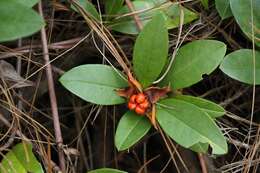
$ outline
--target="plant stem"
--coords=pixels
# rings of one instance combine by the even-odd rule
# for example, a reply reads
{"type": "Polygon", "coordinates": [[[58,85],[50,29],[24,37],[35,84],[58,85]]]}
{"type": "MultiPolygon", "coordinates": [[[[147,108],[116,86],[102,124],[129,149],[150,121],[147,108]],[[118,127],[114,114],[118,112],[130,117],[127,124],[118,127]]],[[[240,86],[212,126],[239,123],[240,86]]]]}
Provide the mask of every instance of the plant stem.
{"type": "Polygon", "coordinates": [[[208,173],[206,163],[202,153],[198,153],[198,156],[200,163],[202,171],[202,173],[208,173]]]}
{"type": "MultiPolygon", "coordinates": [[[[49,58],[49,54],[47,40],[46,32],[44,28],[44,26],[41,30],[41,36],[43,51],[43,57],[45,62],[46,68],[46,73],[48,84],[49,94],[53,119],[54,128],[55,134],[55,138],[58,149],[59,161],[59,165],[62,171],[65,172],[65,159],[62,147],[63,145],[63,140],[60,126],[58,110],[57,105],[56,93],[55,93],[53,77],[52,71],[49,58]]],[[[42,5],[41,1],[39,1],[38,6],[40,15],[44,18],[43,14],[42,5]]]]}
{"type": "MultiPolygon", "coordinates": [[[[139,15],[134,13],[133,16],[134,20],[139,31],[141,31],[143,27],[143,25],[141,21],[139,16],[137,16],[139,15]]],[[[131,12],[134,12],[135,10],[135,9],[132,2],[129,0],[125,0],[126,4],[131,12]]]]}

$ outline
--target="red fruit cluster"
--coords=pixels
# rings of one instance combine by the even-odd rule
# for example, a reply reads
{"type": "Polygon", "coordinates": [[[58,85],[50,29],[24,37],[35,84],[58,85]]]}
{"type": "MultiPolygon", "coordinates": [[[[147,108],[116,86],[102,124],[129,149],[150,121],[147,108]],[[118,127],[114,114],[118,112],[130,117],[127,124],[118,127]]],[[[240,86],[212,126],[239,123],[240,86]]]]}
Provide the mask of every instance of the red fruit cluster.
{"type": "Polygon", "coordinates": [[[144,115],[146,112],[149,106],[149,102],[147,98],[144,93],[138,93],[140,94],[135,94],[130,97],[128,104],[128,108],[131,110],[135,110],[136,113],[142,115],[144,115]]]}

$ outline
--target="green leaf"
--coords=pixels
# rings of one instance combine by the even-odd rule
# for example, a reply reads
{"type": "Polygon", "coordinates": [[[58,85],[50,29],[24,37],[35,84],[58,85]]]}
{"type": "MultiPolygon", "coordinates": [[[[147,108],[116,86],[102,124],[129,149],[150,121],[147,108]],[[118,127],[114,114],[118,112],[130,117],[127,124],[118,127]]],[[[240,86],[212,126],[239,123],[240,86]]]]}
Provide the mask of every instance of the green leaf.
{"type": "Polygon", "coordinates": [[[15,0],[10,0],[6,1],[0,1],[0,19],[1,23],[0,28],[0,42],[18,39],[19,38],[31,35],[36,32],[40,30],[44,25],[44,21],[43,20],[35,11],[28,7],[19,3],[15,0]]]}
{"type": "Polygon", "coordinates": [[[159,102],[157,106],[157,119],[160,125],[163,129],[171,138],[184,147],[189,148],[198,143],[208,143],[212,148],[214,154],[223,154],[227,153],[227,144],[225,139],[223,135],[215,123],[212,118],[196,106],[187,102],[175,99],[166,99],[159,102]]]}
{"type": "Polygon", "coordinates": [[[32,7],[37,3],[38,3],[39,0],[19,0],[19,4],[20,3],[28,7],[32,7]]]}
{"type": "MultiPolygon", "coordinates": [[[[158,8],[156,7],[160,7],[163,2],[166,2],[163,0],[161,2],[155,1],[156,2],[148,1],[144,1],[136,0],[138,1],[133,1],[133,7],[134,5],[136,11],[145,11],[139,14],[138,14],[144,27],[153,17],[159,13],[162,13],[165,20],[165,24],[168,29],[172,29],[178,27],[179,25],[180,10],[180,6],[177,4],[171,3],[173,4],[166,8],[158,8]],[[151,10],[146,10],[149,9],[151,10]]],[[[113,21],[113,25],[111,25],[111,28],[116,31],[128,34],[137,34],[139,33],[139,29],[138,29],[134,20],[132,16],[128,16],[128,17],[121,18],[120,20],[115,20],[113,21]]],[[[198,18],[197,14],[183,7],[184,15],[184,24],[188,23],[198,18]]],[[[127,6],[126,5],[117,13],[120,14],[126,14],[130,12],[127,6]]]]}
{"type": "Polygon", "coordinates": [[[209,74],[215,70],[222,60],[225,54],[226,50],[226,45],[220,41],[210,40],[197,40],[199,41],[194,41],[183,46],[178,51],[172,66],[169,71],[162,83],[164,86],[169,84],[174,89],[178,89],[188,87],[202,80],[202,75],[209,74]]]}
{"type": "Polygon", "coordinates": [[[13,173],[17,172],[22,173],[27,173],[26,169],[23,166],[12,151],[10,151],[10,152],[6,154],[5,158],[2,162],[1,164],[0,162],[0,173],[13,173]]]}
{"type": "Polygon", "coordinates": [[[109,168],[102,168],[94,170],[87,172],[90,173],[127,173],[127,172],[115,169],[109,168]]]}
{"type": "MultiPolygon", "coordinates": [[[[221,65],[220,64],[220,68],[225,74],[234,79],[248,84],[253,84],[254,82],[254,64],[253,51],[249,49],[240,49],[229,54],[225,57],[221,65]]],[[[260,53],[259,51],[255,51],[255,80],[256,85],[260,85],[260,53]]]]}
{"type": "Polygon", "coordinates": [[[148,87],[160,74],[166,62],[167,57],[168,53],[168,33],[166,28],[164,24],[164,19],[162,15],[158,14],[144,27],[142,31],[138,36],[135,43],[134,47],[133,56],[133,62],[134,72],[140,82],[144,88],[148,87]]]}
{"type": "Polygon", "coordinates": [[[215,5],[218,12],[222,19],[223,20],[227,18],[232,16],[232,12],[230,7],[230,3],[229,0],[215,0],[215,5]]]}
{"type": "Polygon", "coordinates": [[[164,3],[168,2],[168,0],[149,0],[152,2],[157,5],[160,5],[164,3]]]}
{"type": "Polygon", "coordinates": [[[252,0],[252,9],[251,6],[251,1],[249,0],[248,1],[244,0],[230,0],[230,4],[232,12],[237,22],[241,28],[244,33],[252,40],[252,29],[253,27],[255,40],[256,45],[260,46],[260,40],[259,42],[260,36],[260,15],[259,11],[260,7],[260,0],[252,0]],[[251,14],[251,9],[252,11],[253,17],[251,14]]]}
{"type": "MultiPolygon", "coordinates": [[[[139,33],[139,29],[138,29],[134,20],[132,16],[127,16],[129,17],[124,17],[119,20],[113,20],[113,22],[111,26],[110,25],[111,29],[112,29],[119,32],[129,34],[137,34],[139,33]]],[[[154,5],[152,2],[146,1],[134,1],[132,2],[135,9],[135,11],[140,11],[146,9],[150,9],[154,7],[154,5]]],[[[144,26],[149,22],[153,15],[153,13],[149,11],[147,12],[146,12],[138,14],[138,15],[141,20],[143,26],[144,26]]],[[[121,15],[125,14],[130,13],[129,9],[128,9],[127,5],[124,5],[118,12],[118,14],[121,15]]]]}
{"type": "Polygon", "coordinates": [[[32,152],[32,145],[24,142],[24,143],[17,144],[16,146],[12,148],[12,150],[7,153],[2,161],[0,165],[0,173],[15,173],[13,172],[22,173],[32,172],[35,173],[42,173],[44,172],[42,167],[40,163],[38,162],[36,158],[32,152]]]}
{"type": "MultiPolygon", "coordinates": [[[[168,29],[171,29],[179,27],[180,21],[180,6],[177,4],[173,5],[171,5],[171,6],[165,9],[162,9],[164,17],[166,20],[166,25],[168,29]]],[[[189,23],[194,20],[198,18],[198,15],[195,13],[186,8],[182,7],[181,7],[183,11],[184,15],[184,19],[183,24],[185,24],[189,23]]]]}
{"type": "Polygon", "coordinates": [[[67,89],[84,100],[97,104],[104,105],[111,105],[124,103],[125,99],[117,95],[116,89],[124,88],[128,86],[127,81],[121,78],[112,67],[106,65],[96,64],[89,64],[87,65],[82,65],[74,68],[64,74],[60,79],[60,81],[66,89],[67,89]]]}
{"type": "Polygon", "coordinates": [[[211,118],[216,118],[224,115],[226,110],[219,105],[215,103],[205,99],[197,97],[186,95],[177,95],[177,96],[173,98],[178,99],[184,101],[185,101],[194,105],[198,107],[203,111],[207,113],[211,118]]]}
{"type": "MultiPolygon", "coordinates": [[[[81,7],[85,9],[87,13],[88,12],[93,17],[97,20],[100,20],[100,16],[95,7],[92,3],[87,0],[77,0],[78,2],[81,6],[81,7]]],[[[72,4],[71,7],[74,11],[78,12],[78,11],[72,4]]]]}
{"type": "Polygon", "coordinates": [[[190,147],[190,149],[198,153],[207,153],[209,146],[209,144],[205,143],[196,143],[198,144],[194,144],[194,145],[190,147]]]}
{"type": "Polygon", "coordinates": [[[116,14],[122,7],[124,2],[124,0],[105,0],[105,7],[106,15],[116,14]]]}
{"type": "Polygon", "coordinates": [[[128,112],[124,114],[120,120],[116,131],[115,140],[115,144],[118,150],[121,151],[129,148],[137,142],[148,132],[151,127],[151,125],[148,119],[144,116],[137,115],[137,114],[132,111],[128,111],[128,112]]]}
{"type": "Polygon", "coordinates": [[[208,3],[209,5],[208,0],[201,0],[201,2],[205,9],[208,9],[209,8],[208,3]]]}

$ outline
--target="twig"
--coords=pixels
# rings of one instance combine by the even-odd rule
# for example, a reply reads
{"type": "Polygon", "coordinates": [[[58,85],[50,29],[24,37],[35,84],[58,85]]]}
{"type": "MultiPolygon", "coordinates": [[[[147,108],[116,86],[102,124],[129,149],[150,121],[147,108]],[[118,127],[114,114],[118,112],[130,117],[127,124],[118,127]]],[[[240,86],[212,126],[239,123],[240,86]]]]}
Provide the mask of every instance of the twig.
{"type": "Polygon", "coordinates": [[[171,157],[170,160],[169,158],[167,162],[161,171],[159,172],[162,173],[163,173],[169,165],[171,161],[171,157]]]}
{"type": "Polygon", "coordinates": [[[232,96],[220,103],[219,104],[219,105],[224,106],[226,106],[233,102],[235,100],[239,98],[240,97],[250,89],[250,87],[247,87],[241,91],[237,91],[235,95],[232,96]]]}
{"type": "MultiPolygon", "coordinates": [[[[56,143],[58,148],[59,161],[59,165],[62,171],[65,172],[65,160],[63,150],[62,148],[63,144],[63,140],[60,126],[58,110],[57,105],[56,93],[55,93],[53,77],[52,71],[49,58],[49,54],[47,40],[46,32],[44,28],[44,26],[41,30],[41,37],[43,49],[43,56],[46,66],[46,74],[48,82],[49,95],[50,99],[54,127],[56,143]]],[[[43,14],[42,5],[41,1],[39,1],[38,6],[40,15],[44,18],[43,14]]]]}
{"type": "MultiPolygon", "coordinates": [[[[147,163],[147,144],[145,141],[143,144],[143,162],[146,163],[147,163]]],[[[143,172],[145,173],[149,172],[147,170],[147,166],[146,165],[148,164],[144,164],[142,167],[143,168],[143,172]]],[[[141,168],[140,170],[142,170],[141,168]]]]}
{"type": "MultiPolygon", "coordinates": [[[[18,56],[17,59],[16,69],[18,74],[21,75],[21,69],[22,61],[20,56],[18,56]]],[[[21,110],[22,110],[22,102],[19,98],[17,105],[17,108],[21,110]]],[[[22,45],[22,39],[19,39],[18,42],[18,47],[20,48],[22,45]]],[[[18,95],[22,97],[22,93],[21,90],[18,90],[18,95]]]]}
{"type": "MultiPolygon", "coordinates": [[[[28,45],[19,47],[12,49],[2,45],[0,45],[1,54],[0,55],[0,59],[4,59],[15,56],[23,56],[23,54],[29,53],[33,50],[31,49],[42,49],[42,45],[36,44],[32,45],[28,45]],[[6,50],[8,52],[2,52],[2,50],[6,50]]],[[[57,50],[58,49],[68,49],[74,47],[74,45],[81,41],[84,38],[82,37],[76,37],[71,39],[58,42],[50,43],[48,46],[49,49],[57,50]]]]}
{"type": "Polygon", "coordinates": [[[211,26],[216,27],[213,29],[215,29],[223,35],[223,36],[233,49],[239,49],[243,48],[227,33],[226,32],[225,30],[220,28],[221,22],[218,24],[217,25],[211,22],[211,21],[208,17],[204,16],[202,17],[204,17],[206,22],[211,26]]]}
{"type": "Polygon", "coordinates": [[[144,169],[147,169],[147,165],[153,161],[159,158],[160,156],[160,154],[159,154],[157,155],[144,163],[144,165],[139,169],[137,173],[140,173],[144,172],[144,173],[148,171],[144,169]]]}
{"type": "MultiPolygon", "coordinates": [[[[14,141],[16,133],[16,128],[14,128],[15,130],[12,129],[13,131],[10,136],[6,143],[2,146],[0,146],[0,152],[7,150],[10,146],[11,147],[14,141]]],[[[3,118],[2,118],[0,114],[0,120],[1,122],[3,118]]]]}
{"type": "MultiPolygon", "coordinates": [[[[137,27],[139,31],[141,31],[143,27],[143,25],[138,15],[139,14],[133,14],[133,17],[137,27]]],[[[135,10],[135,9],[132,2],[129,0],[125,0],[126,4],[131,12],[134,12],[135,10]]]]}
{"type": "Polygon", "coordinates": [[[175,158],[174,157],[175,151],[172,151],[169,143],[168,142],[164,133],[160,126],[158,124],[158,130],[164,142],[166,147],[169,152],[171,159],[173,162],[175,166],[178,173],[180,173],[180,171],[176,162],[175,158]]]}
{"type": "MultiPolygon", "coordinates": [[[[87,170],[89,170],[89,165],[88,160],[86,154],[86,152],[83,140],[81,135],[78,137],[77,146],[79,146],[81,154],[82,155],[80,161],[83,163],[87,170]]],[[[75,120],[75,124],[78,135],[81,131],[81,123],[79,119],[80,118],[76,118],[75,120]]],[[[75,113],[75,114],[77,117],[81,117],[81,113],[80,110],[77,110],[77,106],[74,99],[73,100],[73,109],[75,113]]]]}
{"type": "Polygon", "coordinates": [[[239,147],[247,149],[251,148],[251,146],[245,143],[241,142],[237,140],[227,138],[227,141],[232,144],[239,147]]]}
{"type": "Polygon", "coordinates": [[[198,156],[200,163],[202,171],[202,173],[208,173],[206,163],[204,158],[203,155],[204,154],[198,153],[198,156]]]}

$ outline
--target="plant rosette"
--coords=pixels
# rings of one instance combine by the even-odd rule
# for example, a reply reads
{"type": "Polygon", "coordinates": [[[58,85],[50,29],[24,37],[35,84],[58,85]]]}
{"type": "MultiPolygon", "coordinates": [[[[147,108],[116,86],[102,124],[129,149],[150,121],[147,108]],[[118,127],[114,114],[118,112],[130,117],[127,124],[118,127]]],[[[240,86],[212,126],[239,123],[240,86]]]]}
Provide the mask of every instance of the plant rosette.
{"type": "Polygon", "coordinates": [[[156,129],[160,126],[165,133],[182,146],[201,153],[206,153],[210,145],[213,154],[223,154],[227,153],[227,144],[224,135],[215,123],[215,119],[225,114],[225,110],[217,104],[205,99],[186,95],[172,95],[171,91],[188,87],[202,80],[202,75],[211,73],[218,67],[226,53],[226,45],[220,41],[210,40],[197,40],[186,44],[179,49],[172,64],[170,62],[172,58],[168,58],[168,32],[163,15],[159,14],[153,17],[144,27],[137,37],[134,47],[133,54],[133,67],[129,68],[125,75],[113,67],[107,65],[95,64],[82,65],[74,68],[65,73],[60,79],[63,86],[76,95],[85,100],[92,103],[102,105],[109,105],[126,104],[129,110],[122,116],[118,124],[115,136],[115,145],[119,151],[128,149],[135,144],[149,131],[152,126],[156,129]],[[160,82],[154,83],[165,73],[165,77],[160,82]],[[170,70],[165,70],[168,66],[170,70]]]}

